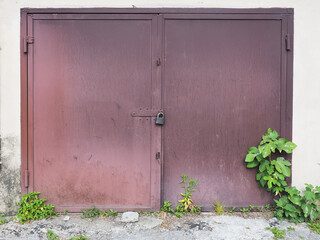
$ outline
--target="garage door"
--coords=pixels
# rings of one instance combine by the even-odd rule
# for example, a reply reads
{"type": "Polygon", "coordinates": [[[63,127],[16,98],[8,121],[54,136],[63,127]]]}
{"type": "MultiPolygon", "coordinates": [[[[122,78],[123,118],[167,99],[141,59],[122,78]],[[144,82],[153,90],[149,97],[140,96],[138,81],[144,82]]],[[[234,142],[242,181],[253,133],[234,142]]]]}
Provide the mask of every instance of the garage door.
{"type": "Polygon", "coordinates": [[[158,210],[162,201],[170,201],[176,206],[182,190],[179,181],[182,174],[198,179],[199,184],[194,196],[195,203],[209,210],[213,202],[220,201],[229,206],[263,205],[271,201],[271,195],[256,186],[254,171],[247,170],[243,161],[248,147],[258,144],[260,135],[269,127],[276,129],[284,137],[291,138],[292,66],[291,20],[292,14],[290,9],[229,10],[213,9],[141,9],[56,9],[27,9],[22,12],[22,192],[38,191],[60,210],[67,209],[75,212],[93,206],[106,209],[129,210],[147,209],[158,210]],[[156,125],[156,115],[164,112],[164,125],[156,125]]]}

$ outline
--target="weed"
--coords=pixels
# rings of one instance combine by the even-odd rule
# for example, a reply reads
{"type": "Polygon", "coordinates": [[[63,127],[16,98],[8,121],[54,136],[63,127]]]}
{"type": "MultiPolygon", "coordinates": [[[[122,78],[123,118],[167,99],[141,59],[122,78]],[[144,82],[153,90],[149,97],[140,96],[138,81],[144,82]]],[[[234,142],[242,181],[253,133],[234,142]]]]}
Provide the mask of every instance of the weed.
{"type": "Polygon", "coordinates": [[[264,208],[268,211],[270,210],[270,204],[266,204],[264,208]]]}
{"type": "Polygon", "coordinates": [[[243,208],[239,210],[244,213],[249,212],[249,209],[247,208],[243,208]]]}
{"type": "Polygon", "coordinates": [[[2,225],[8,222],[6,218],[5,218],[3,214],[1,214],[0,217],[0,225],[2,225]]]}
{"type": "Polygon", "coordinates": [[[304,237],[300,235],[298,236],[300,239],[304,239],[304,237]]]}
{"type": "Polygon", "coordinates": [[[295,231],[295,228],[289,226],[288,228],[287,226],[287,231],[295,231]]]}
{"type": "Polygon", "coordinates": [[[82,216],[80,217],[85,218],[92,218],[99,217],[101,215],[101,211],[94,206],[93,206],[89,209],[83,209],[82,212],[82,216]]]}
{"type": "Polygon", "coordinates": [[[82,234],[79,235],[75,237],[73,237],[69,240],[89,240],[89,238],[82,234]]]}
{"type": "Polygon", "coordinates": [[[67,215],[68,214],[68,210],[65,209],[63,212],[64,215],[67,215]]]}
{"type": "Polygon", "coordinates": [[[39,192],[32,192],[24,195],[21,200],[18,204],[19,205],[19,209],[15,219],[17,219],[21,225],[22,224],[28,222],[32,220],[39,220],[45,218],[45,219],[52,218],[57,215],[59,214],[55,212],[54,211],[54,206],[52,205],[45,204],[46,199],[40,199],[38,198],[39,192]]]}
{"type": "Polygon", "coordinates": [[[58,235],[53,232],[52,230],[48,230],[46,235],[48,240],[59,240],[59,239],[58,235]]]}
{"type": "Polygon", "coordinates": [[[183,199],[178,201],[181,203],[177,206],[177,212],[187,212],[189,211],[193,213],[200,213],[201,211],[201,207],[199,207],[195,206],[192,199],[191,200],[192,194],[192,192],[196,190],[195,189],[198,183],[196,179],[190,178],[187,175],[183,174],[182,176],[181,174],[182,181],[181,179],[180,185],[181,183],[184,190],[184,193],[181,193],[183,199]],[[195,211],[194,209],[195,207],[195,211]]]}
{"type": "Polygon", "coordinates": [[[319,222],[309,222],[308,225],[309,229],[314,232],[320,234],[320,220],[317,221],[319,222]]]}
{"type": "Polygon", "coordinates": [[[223,214],[225,211],[225,206],[220,202],[215,202],[217,203],[213,204],[213,208],[216,213],[219,214],[223,214]]]}
{"type": "Polygon", "coordinates": [[[261,206],[257,206],[257,209],[260,213],[261,209],[261,206]]]}
{"type": "Polygon", "coordinates": [[[256,208],[252,205],[249,205],[249,211],[255,210],[253,209],[256,208]]]}
{"type": "Polygon", "coordinates": [[[118,214],[118,212],[111,209],[110,210],[106,212],[107,211],[101,211],[101,215],[102,215],[106,217],[113,216],[117,216],[118,214]]]}
{"type": "Polygon", "coordinates": [[[284,239],[285,234],[285,230],[281,230],[276,227],[270,228],[271,227],[267,227],[266,230],[269,230],[274,234],[273,239],[284,239]]]}
{"type": "Polygon", "coordinates": [[[164,204],[161,208],[161,211],[174,214],[174,210],[171,208],[172,204],[168,201],[164,202],[164,204]]]}
{"type": "Polygon", "coordinates": [[[161,211],[173,214],[177,217],[179,218],[183,216],[183,214],[190,212],[191,213],[195,213],[200,214],[201,212],[201,207],[199,206],[194,205],[192,198],[191,200],[192,194],[192,192],[195,191],[196,185],[198,184],[197,180],[188,177],[188,176],[184,174],[180,176],[182,179],[180,183],[184,189],[184,193],[180,193],[183,198],[182,200],[179,200],[179,204],[175,210],[171,208],[172,204],[168,201],[164,202],[164,204],[161,208],[161,211]]]}
{"type": "Polygon", "coordinates": [[[156,215],[156,218],[159,214],[159,212],[154,212],[155,213],[153,213],[155,217],[156,215]]]}
{"type": "Polygon", "coordinates": [[[235,211],[236,207],[232,207],[232,208],[229,212],[229,213],[233,213],[235,211]]]}

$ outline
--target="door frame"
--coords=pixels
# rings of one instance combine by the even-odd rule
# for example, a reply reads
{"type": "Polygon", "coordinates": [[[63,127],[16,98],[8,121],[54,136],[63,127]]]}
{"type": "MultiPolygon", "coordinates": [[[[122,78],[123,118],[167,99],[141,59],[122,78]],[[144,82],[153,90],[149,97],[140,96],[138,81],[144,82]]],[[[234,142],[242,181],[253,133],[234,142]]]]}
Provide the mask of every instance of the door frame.
{"type": "MultiPolygon", "coordinates": [[[[32,74],[28,69],[33,64],[29,55],[24,52],[26,43],[24,37],[29,35],[28,28],[32,27],[32,18],[36,15],[46,15],[53,14],[56,16],[62,15],[67,17],[72,15],[85,14],[89,14],[93,17],[97,14],[158,14],[157,21],[157,37],[156,41],[157,47],[153,57],[163,59],[163,45],[164,31],[163,26],[165,19],[188,18],[192,15],[192,19],[201,19],[205,18],[216,19],[274,19],[282,21],[282,38],[281,67],[281,124],[280,136],[292,140],[292,121],[293,99],[293,16],[294,10],[291,8],[262,8],[244,9],[210,8],[48,8],[44,9],[30,8],[22,8],[20,13],[21,18],[20,31],[20,57],[21,113],[21,193],[22,195],[33,190],[33,186],[27,187],[29,180],[32,182],[33,174],[28,165],[32,158],[33,141],[32,140],[33,126],[28,113],[32,108],[32,96],[28,89],[28,79],[32,79],[32,74]]],[[[162,129],[158,128],[152,131],[152,151],[155,149],[160,152],[160,158],[155,162],[156,156],[149,156],[152,160],[151,171],[151,186],[158,186],[151,193],[151,210],[159,210],[160,206],[163,202],[162,170],[163,162],[163,150],[162,129]],[[157,167],[158,163],[162,167],[157,167]]],[[[160,92],[154,91],[153,93],[156,106],[157,105],[163,106],[163,78],[165,69],[162,67],[154,73],[157,80],[155,88],[159,86],[160,92]]]]}

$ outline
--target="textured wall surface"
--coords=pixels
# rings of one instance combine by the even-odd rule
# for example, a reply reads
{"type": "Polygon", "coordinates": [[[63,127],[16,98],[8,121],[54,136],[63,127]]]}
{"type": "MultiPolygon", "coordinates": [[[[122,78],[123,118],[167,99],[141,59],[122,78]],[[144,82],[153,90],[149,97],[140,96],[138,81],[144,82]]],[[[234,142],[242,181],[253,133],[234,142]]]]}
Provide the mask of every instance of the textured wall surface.
{"type": "Polygon", "coordinates": [[[319,69],[320,57],[320,49],[319,45],[320,39],[320,17],[319,13],[320,5],[320,0],[242,0],[177,0],[173,1],[167,0],[155,0],[151,1],[145,0],[58,0],[0,0],[0,123],[1,145],[1,158],[3,165],[0,175],[0,212],[11,212],[16,209],[15,201],[19,199],[20,185],[20,67],[19,37],[20,33],[20,8],[29,7],[35,8],[82,7],[114,7],[129,8],[134,6],[139,8],[148,7],[178,7],[221,8],[256,8],[283,7],[294,8],[295,14],[294,77],[293,140],[298,146],[293,155],[293,184],[301,188],[305,182],[320,185],[320,146],[318,148],[320,132],[320,109],[318,105],[320,101],[320,73],[319,69]]]}

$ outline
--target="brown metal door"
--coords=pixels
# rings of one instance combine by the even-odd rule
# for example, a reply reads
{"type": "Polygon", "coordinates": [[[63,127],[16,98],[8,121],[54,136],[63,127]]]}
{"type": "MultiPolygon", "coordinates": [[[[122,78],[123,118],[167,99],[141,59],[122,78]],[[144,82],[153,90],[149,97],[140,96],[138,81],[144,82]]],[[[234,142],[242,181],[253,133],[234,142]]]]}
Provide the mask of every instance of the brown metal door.
{"type": "Polygon", "coordinates": [[[285,17],[278,15],[204,15],[182,15],[165,15],[164,26],[164,60],[163,85],[164,106],[166,117],[166,124],[164,128],[164,136],[163,201],[170,201],[176,205],[182,189],[179,183],[181,174],[185,174],[197,179],[199,184],[193,196],[196,204],[203,206],[205,210],[210,210],[213,202],[220,201],[229,206],[245,206],[249,204],[260,205],[270,202],[272,196],[263,189],[258,189],[255,179],[256,172],[245,169],[244,158],[248,148],[258,144],[260,137],[269,127],[275,129],[285,136],[286,114],[285,36],[287,27],[285,17]]]}
{"type": "Polygon", "coordinates": [[[155,60],[157,56],[157,15],[93,14],[35,14],[28,19],[28,34],[34,36],[34,44],[29,44],[28,49],[29,96],[28,117],[29,128],[28,138],[30,182],[29,191],[36,190],[59,209],[67,209],[77,211],[94,205],[100,208],[127,209],[158,209],[160,202],[160,164],[155,158],[156,152],[160,151],[160,128],[155,127],[150,109],[160,109],[159,73],[155,60]],[[131,113],[142,108],[146,113],[144,117],[133,117],[131,113]]]}

